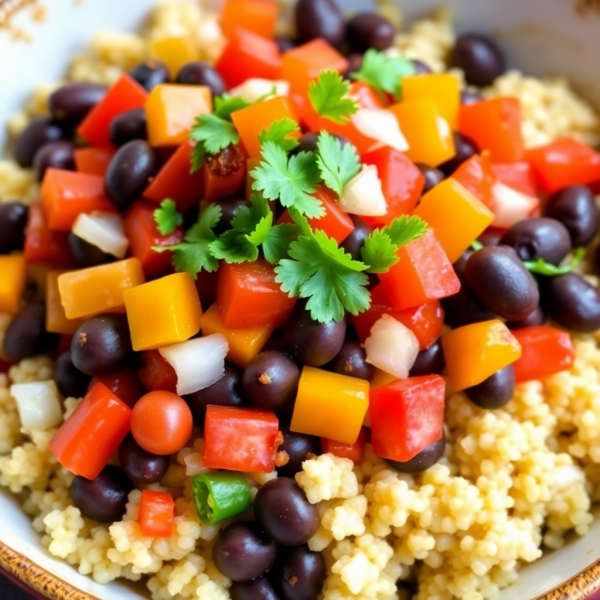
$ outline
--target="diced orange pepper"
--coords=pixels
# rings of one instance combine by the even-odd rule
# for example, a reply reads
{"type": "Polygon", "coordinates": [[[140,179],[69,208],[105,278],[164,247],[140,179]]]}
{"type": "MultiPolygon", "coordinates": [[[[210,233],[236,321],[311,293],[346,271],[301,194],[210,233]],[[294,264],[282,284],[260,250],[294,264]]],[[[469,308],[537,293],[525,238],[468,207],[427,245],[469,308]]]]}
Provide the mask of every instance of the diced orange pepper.
{"type": "Polygon", "coordinates": [[[46,331],[54,333],[58,333],[66,335],[73,335],[78,328],[83,323],[84,319],[68,319],[63,308],[58,287],[58,277],[67,271],[61,270],[53,270],[48,272],[47,276],[46,291],[46,331]]]}
{"type": "Polygon", "coordinates": [[[449,379],[455,391],[460,391],[479,384],[499,370],[513,363],[519,359],[522,353],[521,344],[501,320],[494,319],[457,328],[447,333],[442,336],[442,345],[449,379]]]}
{"type": "Polygon", "coordinates": [[[414,162],[420,162],[433,166],[437,166],[455,156],[455,146],[450,126],[440,113],[435,101],[430,98],[420,98],[413,100],[404,101],[387,108],[394,114],[398,120],[400,128],[406,139],[409,146],[406,155],[414,162]]]}
{"type": "Polygon", "coordinates": [[[301,375],[290,428],[294,432],[328,438],[335,441],[353,445],[358,439],[369,404],[369,382],[367,381],[311,367],[304,367],[301,375]]]}
{"type": "Polygon", "coordinates": [[[64,232],[57,232],[49,230],[47,219],[41,203],[35,203],[30,206],[26,232],[24,254],[28,264],[47,264],[55,266],[70,266],[73,262],[68,242],[68,234],[64,232]]]}
{"type": "Polygon", "coordinates": [[[476,238],[491,224],[495,217],[494,213],[489,209],[474,195],[457,181],[449,178],[434,187],[424,195],[413,214],[423,219],[434,231],[450,262],[454,263],[476,238]]]}
{"type": "Polygon", "coordinates": [[[155,349],[188,340],[200,331],[202,311],[194,282],[188,273],[176,273],[128,290],[123,293],[133,348],[136,351],[155,349]]]}
{"type": "Polygon", "coordinates": [[[488,155],[473,155],[455,170],[451,177],[472,193],[482,202],[488,207],[491,203],[493,195],[493,186],[497,181],[497,176],[488,155]]]}
{"type": "Polygon", "coordinates": [[[58,284],[61,300],[67,318],[72,319],[91,316],[107,312],[125,312],[125,305],[123,295],[126,290],[144,283],[145,279],[140,261],[136,257],[116,262],[62,274],[58,278],[58,284]]]}
{"type": "Polygon", "coordinates": [[[202,164],[201,171],[203,182],[203,199],[208,202],[212,202],[232,196],[241,188],[247,173],[246,162],[246,156],[239,146],[229,146],[216,155],[207,154],[202,164]]]}
{"type": "Polygon", "coordinates": [[[0,313],[17,314],[19,311],[21,300],[25,287],[27,271],[27,266],[25,256],[20,254],[0,256],[0,313]]]}
{"type": "Polygon", "coordinates": [[[115,151],[109,148],[102,148],[90,147],[88,148],[80,148],[75,150],[74,155],[75,164],[77,172],[104,177],[115,151]]]}
{"type": "Polygon", "coordinates": [[[228,360],[243,368],[259,353],[267,342],[273,332],[274,328],[268,325],[251,329],[241,329],[235,330],[226,328],[221,318],[217,304],[215,303],[203,315],[201,321],[201,327],[204,336],[219,333],[223,334],[228,341],[229,349],[227,360],[228,360]]]}
{"type": "Polygon", "coordinates": [[[432,99],[435,103],[440,115],[449,123],[450,127],[455,131],[458,127],[458,119],[460,104],[460,85],[458,80],[454,75],[448,74],[438,74],[436,73],[404,77],[402,80],[402,97],[404,101],[414,100],[426,97],[432,99]]]}
{"type": "Polygon", "coordinates": [[[199,55],[197,46],[191,38],[186,36],[179,37],[171,37],[154,40],[150,45],[150,50],[153,57],[165,63],[168,68],[172,80],[174,81],[180,69],[187,63],[198,60],[199,55]]]}
{"type": "Polygon", "coordinates": [[[269,39],[273,39],[275,35],[275,27],[278,10],[276,2],[272,0],[227,0],[224,4],[221,13],[221,27],[226,37],[230,36],[236,28],[242,27],[262,37],[269,39]]]}
{"type": "Polygon", "coordinates": [[[185,142],[197,116],[212,113],[212,100],[210,88],[206,86],[192,85],[179,85],[163,84],[155,87],[151,92],[145,105],[147,118],[148,140],[152,146],[160,147],[180,145],[185,142]]]}

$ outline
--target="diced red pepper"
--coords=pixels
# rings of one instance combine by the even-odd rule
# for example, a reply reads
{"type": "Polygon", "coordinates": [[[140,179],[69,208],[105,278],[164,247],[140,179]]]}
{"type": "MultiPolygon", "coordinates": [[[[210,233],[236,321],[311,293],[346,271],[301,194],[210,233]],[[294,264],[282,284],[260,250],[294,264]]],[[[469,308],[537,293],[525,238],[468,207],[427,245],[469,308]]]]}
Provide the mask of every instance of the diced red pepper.
{"type": "Polygon", "coordinates": [[[323,453],[329,453],[335,456],[352,460],[355,464],[361,462],[364,456],[366,440],[366,430],[362,428],[356,441],[352,444],[347,444],[326,438],[321,438],[321,448],[323,453]]]}
{"type": "Polygon", "coordinates": [[[38,203],[35,203],[30,206],[27,227],[26,225],[24,255],[28,264],[47,264],[53,266],[69,266],[73,263],[68,242],[68,236],[67,232],[60,232],[50,231],[42,206],[38,203]]]}
{"type": "Polygon", "coordinates": [[[74,158],[77,172],[104,177],[110,162],[115,153],[113,149],[109,148],[102,148],[91,147],[75,149],[74,158]]]}
{"type": "Polygon", "coordinates": [[[221,469],[246,472],[269,473],[274,470],[277,449],[279,444],[279,425],[277,417],[273,412],[253,409],[208,405],[206,412],[204,439],[204,466],[208,468],[221,469]]]}
{"type": "Polygon", "coordinates": [[[207,155],[204,160],[202,166],[201,171],[203,179],[203,199],[208,202],[212,202],[232,196],[238,191],[244,182],[247,173],[246,164],[246,158],[239,146],[230,146],[216,155],[207,155]]]}
{"type": "Polygon", "coordinates": [[[489,206],[493,194],[492,187],[498,178],[493,165],[486,155],[474,155],[457,168],[458,169],[450,176],[464,186],[468,190],[487,206],[489,206]]]}
{"type": "Polygon", "coordinates": [[[160,538],[170,538],[174,529],[175,503],[171,493],[151,490],[146,489],[142,491],[139,512],[140,533],[145,537],[160,538]]]}
{"type": "Polygon", "coordinates": [[[141,353],[141,359],[142,365],[137,372],[137,377],[143,385],[148,391],[166,391],[176,393],[177,376],[173,368],[162,356],[157,349],[141,353]]]}
{"type": "Polygon", "coordinates": [[[221,13],[221,26],[224,34],[227,38],[236,28],[241,27],[262,37],[269,39],[273,39],[275,34],[275,27],[278,10],[277,3],[272,0],[227,0],[224,4],[221,13]]]}
{"type": "Polygon", "coordinates": [[[109,131],[110,124],[115,116],[132,109],[144,107],[148,93],[142,86],[126,74],[122,74],[109,90],[102,100],[91,110],[79,126],[76,132],[91,145],[101,147],[107,147],[111,146],[109,131]]]}
{"type": "Polygon", "coordinates": [[[534,178],[530,164],[526,162],[516,162],[512,163],[496,163],[491,166],[498,180],[508,186],[528,196],[536,196],[537,194],[534,178]]]}
{"type": "Polygon", "coordinates": [[[443,436],[443,429],[445,394],[445,383],[443,378],[437,375],[426,376],[397,380],[386,385],[371,389],[369,411],[373,451],[379,457],[402,462],[407,462],[443,436]]]}
{"type": "Polygon", "coordinates": [[[61,465],[71,472],[91,480],[95,479],[106,465],[130,429],[131,409],[102,383],[97,383],[86,395],[69,418],[64,422],[50,442],[50,449],[61,465]]]}
{"type": "Polygon", "coordinates": [[[517,383],[540,379],[568,369],[574,364],[574,351],[570,333],[545,325],[513,330],[513,334],[520,344],[522,349],[521,358],[514,363],[515,376],[517,383]]]}
{"type": "Polygon", "coordinates": [[[91,390],[94,385],[99,382],[106,386],[112,392],[123,402],[128,406],[132,408],[140,397],[144,395],[146,391],[134,371],[129,366],[120,370],[107,375],[93,377],[87,389],[91,390]]]}

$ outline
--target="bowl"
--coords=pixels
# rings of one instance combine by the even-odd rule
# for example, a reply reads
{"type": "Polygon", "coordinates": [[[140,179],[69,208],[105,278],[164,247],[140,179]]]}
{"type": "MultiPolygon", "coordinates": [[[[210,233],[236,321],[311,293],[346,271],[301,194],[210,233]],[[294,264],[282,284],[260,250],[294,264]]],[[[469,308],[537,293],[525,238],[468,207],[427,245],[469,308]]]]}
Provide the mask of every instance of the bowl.
{"type": "MultiPolygon", "coordinates": [[[[455,9],[458,30],[488,31],[500,40],[507,54],[509,64],[534,75],[567,75],[578,90],[600,107],[600,78],[594,76],[600,51],[600,6],[597,2],[582,0],[455,0],[450,3],[455,9]]],[[[26,7],[16,13],[14,24],[28,32],[30,40],[16,39],[0,27],[0,123],[4,123],[11,114],[22,105],[31,90],[40,83],[58,78],[72,53],[86,46],[93,31],[98,28],[135,29],[152,5],[158,4],[157,0],[53,0],[46,6],[47,18],[43,23],[32,22],[26,7]]],[[[42,548],[29,520],[14,497],[5,490],[0,490],[0,567],[53,600],[144,600],[148,595],[124,584],[99,585],[67,564],[52,557],[42,548]]],[[[563,549],[546,555],[540,560],[521,569],[520,583],[500,593],[499,600],[581,600],[600,596],[600,519],[597,519],[586,537],[570,540],[563,549]]],[[[400,4],[407,20],[419,17],[438,4],[440,0],[402,0],[400,4]]],[[[343,7],[349,9],[368,6],[370,2],[343,0],[343,7]]],[[[8,4],[32,4],[26,0],[6,0],[0,3],[0,17],[8,4]]],[[[5,143],[3,127],[0,131],[0,147],[5,143]]]]}

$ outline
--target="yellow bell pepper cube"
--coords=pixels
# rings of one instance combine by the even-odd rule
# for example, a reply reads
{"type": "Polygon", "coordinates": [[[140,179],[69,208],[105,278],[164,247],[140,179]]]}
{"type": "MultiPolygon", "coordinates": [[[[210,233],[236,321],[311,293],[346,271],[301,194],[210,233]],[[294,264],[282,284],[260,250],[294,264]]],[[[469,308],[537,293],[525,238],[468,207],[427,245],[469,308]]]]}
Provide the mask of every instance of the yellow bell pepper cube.
{"type": "Polygon", "coordinates": [[[301,375],[290,428],[294,432],[323,437],[343,443],[352,444],[356,442],[369,406],[369,382],[359,379],[326,371],[312,367],[304,367],[301,375]]]}
{"type": "Polygon", "coordinates": [[[460,86],[458,78],[450,74],[428,74],[404,77],[402,81],[402,97],[405,101],[423,98],[429,98],[433,100],[441,116],[449,123],[450,127],[454,130],[458,129],[458,118],[460,106],[460,86]]]}
{"type": "Polygon", "coordinates": [[[152,42],[150,49],[152,57],[165,63],[168,68],[172,80],[174,80],[182,67],[187,63],[198,60],[199,56],[198,48],[192,39],[184,36],[185,37],[172,37],[159,39],[152,42]]]}
{"type": "Polygon", "coordinates": [[[12,255],[0,256],[0,313],[7,313],[15,316],[19,311],[22,297],[26,282],[27,266],[24,255],[12,255]]]}
{"type": "Polygon", "coordinates": [[[400,128],[408,143],[409,147],[405,154],[414,162],[420,162],[433,166],[437,166],[455,156],[455,147],[450,124],[441,115],[434,100],[430,98],[420,98],[413,100],[404,101],[387,108],[397,117],[400,128]]]}
{"type": "Polygon", "coordinates": [[[136,351],[151,350],[188,340],[199,332],[201,323],[202,311],[197,291],[193,279],[186,273],[175,273],[125,291],[123,293],[133,348],[136,351]]]}
{"type": "Polygon", "coordinates": [[[67,335],[72,335],[84,321],[86,319],[68,319],[62,305],[58,285],[58,280],[59,276],[67,272],[63,270],[52,270],[47,273],[46,286],[46,330],[49,332],[67,335]]]}
{"type": "Polygon", "coordinates": [[[62,274],[58,278],[58,286],[61,300],[67,319],[73,319],[91,316],[108,312],[125,312],[125,305],[123,295],[126,290],[145,283],[141,262],[136,257],[116,262],[62,274]]]}
{"type": "Polygon", "coordinates": [[[449,178],[434,187],[423,196],[413,214],[423,219],[433,230],[437,239],[446,253],[451,263],[454,263],[476,238],[491,224],[495,217],[494,213],[473,194],[455,179],[449,178]]]}
{"type": "Polygon", "coordinates": [[[499,370],[517,361],[521,356],[522,352],[521,345],[504,323],[497,319],[460,327],[442,335],[442,344],[448,375],[454,391],[460,391],[479,384],[499,370]]]}
{"type": "Polygon", "coordinates": [[[260,352],[272,334],[275,329],[271,326],[266,326],[250,329],[240,329],[234,330],[225,328],[217,305],[215,302],[203,315],[201,321],[201,328],[204,336],[219,333],[224,335],[229,345],[229,351],[226,358],[230,361],[243,368],[260,352]]]}
{"type": "Polygon", "coordinates": [[[145,107],[147,119],[148,140],[152,146],[157,147],[177,146],[183,144],[187,139],[197,116],[211,113],[212,109],[211,91],[207,86],[162,84],[155,87],[149,94],[145,107]]]}

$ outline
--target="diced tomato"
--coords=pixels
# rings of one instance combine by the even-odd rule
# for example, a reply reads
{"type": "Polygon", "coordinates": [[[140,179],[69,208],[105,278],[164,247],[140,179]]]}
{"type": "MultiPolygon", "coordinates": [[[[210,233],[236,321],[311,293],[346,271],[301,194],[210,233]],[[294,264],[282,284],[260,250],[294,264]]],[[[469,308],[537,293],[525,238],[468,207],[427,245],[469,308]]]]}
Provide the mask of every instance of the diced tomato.
{"type": "Polygon", "coordinates": [[[206,412],[204,439],[204,466],[208,468],[222,469],[246,472],[269,473],[274,470],[278,442],[279,425],[277,417],[273,412],[254,409],[208,405],[206,412]]]}
{"type": "Polygon", "coordinates": [[[75,149],[74,158],[77,172],[104,177],[110,162],[115,153],[113,149],[109,148],[102,148],[91,147],[75,149]]]}
{"type": "Polygon", "coordinates": [[[513,334],[520,344],[522,349],[522,357],[514,363],[515,375],[517,383],[540,379],[568,369],[574,364],[574,351],[570,333],[545,325],[513,330],[513,334]]]}
{"type": "Polygon", "coordinates": [[[275,34],[275,27],[278,10],[277,3],[272,0],[227,0],[224,4],[221,13],[221,26],[224,34],[227,37],[234,32],[236,28],[241,27],[246,29],[262,37],[269,39],[273,39],[275,34]]]}
{"type": "Polygon", "coordinates": [[[120,370],[107,375],[93,377],[87,389],[89,390],[98,382],[103,384],[128,406],[132,408],[140,397],[144,395],[146,392],[140,381],[134,371],[129,366],[120,370]]]}
{"type": "Polygon", "coordinates": [[[67,232],[60,232],[50,231],[42,206],[38,202],[30,205],[28,220],[25,233],[25,243],[24,254],[28,264],[46,264],[54,266],[69,266],[73,263],[68,242],[68,236],[67,232]]]}
{"type": "Polygon", "coordinates": [[[246,167],[246,158],[240,147],[231,145],[216,155],[207,155],[203,162],[201,171],[203,179],[204,193],[203,198],[208,202],[212,202],[232,196],[240,189],[245,180],[247,170],[246,167]]]}
{"type": "Polygon", "coordinates": [[[531,166],[528,162],[516,162],[512,163],[496,163],[491,166],[498,180],[512,188],[528,196],[536,196],[537,192],[531,166]]]}
{"type": "Polygon", "coordinates": [[[329,453],[342,458],[347,458],[351,460],[355,463],[360,463],[364,456],[366,440],[366,430],[362,428],[356,442],[352,444],[347,444],[326,438],[321,438],[321,447],[323,453],[329,453]]]}
{"type": "Polygon", "coordinates": [[[443,378],[437,375],[426,376],[397,380],[386,385],[371,389],[369,410],[373,450],[376,455],[382,458],[403,462],[410,460],[433,443],[439,440],[443,435],[444,406],[445,402],[445,383],[443,378]]]}
{"type": "Polygon", "coordinates": [[[141,355],[141,361],[142,365],[137,372],[137,377],[143,385],[148,391],[166,391],[176,393],[177,376],[173,368],[162,356],[157,350],[144,351],[141,355]]]}
{"type": "Polygon", "coordinates": [[[146,489],[142,491],[139,510],[139,516],[140,532],[144,537],[161,538],[166,538],[171,537],[174,527],[175,502],[171,494],[167,492],[163,492],[146,489]]]}
{"type": "Polygon", "coordinates": [[[451,177],[460,183],[488,207],[492,197],[492,186],[497,180],[497,175],[491,162],[486,155],[474,155],[457,168],[451,177]]]}

